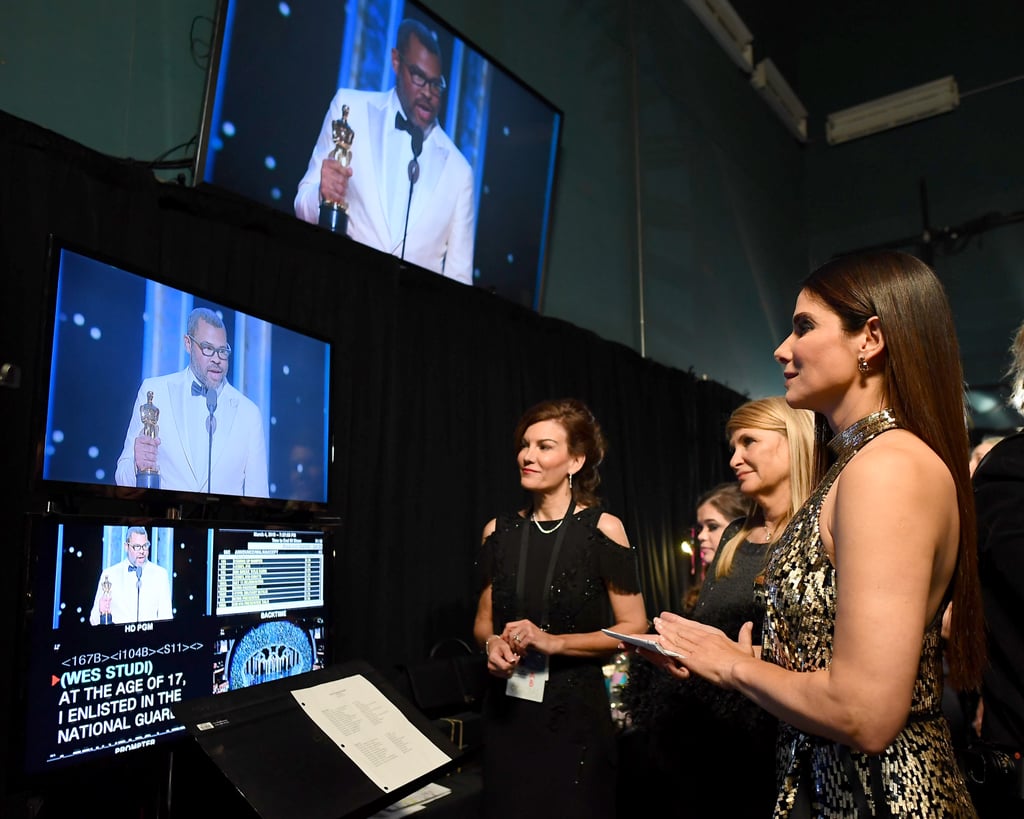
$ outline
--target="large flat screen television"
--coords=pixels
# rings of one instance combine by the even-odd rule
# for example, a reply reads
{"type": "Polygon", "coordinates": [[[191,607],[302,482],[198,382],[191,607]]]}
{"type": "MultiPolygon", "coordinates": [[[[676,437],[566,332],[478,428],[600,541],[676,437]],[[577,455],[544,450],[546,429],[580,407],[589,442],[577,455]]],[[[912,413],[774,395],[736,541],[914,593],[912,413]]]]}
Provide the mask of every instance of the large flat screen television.
{"type": "Polygon", "coordinates": [[[536,310],[540,307],[562,112],[420,4],[403,0],[313,0],[301,3],[255,3],[220,0],[195,173],[196,182],[213,184],[340,233],[424,268],[481,287],[536,310]],[[321,186],[322,161],[334,152],[351,172],[345,197],[321,186]],[[397,115],[420,127],[418,148],[416,133],[399,129],[397,115]],[[348,209],[341,225],[332,203],[342,203],[348,209]]]}
{"type": "Polygon", "coordinates": [[[44,344],[49,353],[49,371],[41,404],[36,484],[46,496],[99,494],[154,502],[162,510],[184,500],[235,500],[248,508],[323,511],[328,501],[331,345],[328,341],[170,285],[149,274],[53,238],[50,250],[50,298],[44,344]]]}
{"type": "Polygon", "coordinates": [[[203,525],[172,520],[135,521],[121,518],[75,518],[50,515],[34,517],[30,524],[28,612],[23,650],[24,775],[30,777],[76,766],[89,760],[108,760],[167,741],[185,730],[172,713],[176,702],[254,685],[323,668],[332,661],[328,625],[329,531],[322,529],[287,529],[224,524],[203,525]]]}

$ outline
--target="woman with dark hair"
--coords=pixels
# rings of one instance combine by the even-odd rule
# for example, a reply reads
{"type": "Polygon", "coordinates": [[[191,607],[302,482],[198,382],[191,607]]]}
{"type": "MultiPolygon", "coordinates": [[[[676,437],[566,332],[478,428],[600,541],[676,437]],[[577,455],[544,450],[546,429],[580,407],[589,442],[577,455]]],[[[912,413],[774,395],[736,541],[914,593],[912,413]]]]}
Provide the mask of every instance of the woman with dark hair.
{"type": "Polygon", "coordinates": [[[749,501],[742,493],[737,482],[720,483],[699,497],[696,506],[696,518],[697,522],[695,538],[697,541],[701,563],[705,567],[711,563],[718,549],[725,530],[732,521],[747,516],[749,501]]]}
{"type": "Polygon", "coordinates": [[[749,501],[740,490],[738,482],[725,482],[717,485],[700,496],[696,506],[696,524],[694,536],[698,546],[700,562],[700,574],[684,595],[681,610],[684,614],[690,614],[697,602],[708,566],[712,563],[726,530],[733,521],[746,517],[749,507],[749,501]]]}
{"type": "Polygon", "coordinates": [[[968,473],[968,447],[962,374],[951,312],[940,282],[924,263],[904,253],[882,252],[834,259],[814,272],[804,283],[797,299],[791,333],[774,352],[784,371],[788,404],[816,411],[816,469],[821,481],[770,552],[765,574],[766,606],[762,653],[753,650],[748,624],[736,642],[717,629],[666,613],[654,621],[662,643],[681,654],[665,666],[682,679],[693,674],[742,693],[780,719],[777,816],[975,816],[942,713],[941,618],[948,601],[953,602],[948,654],[951,682],[960,689],[979,685],[984,659],[973,500],[968,473]]]}
{"type": "Polygon", "coordinates": [[[633,632],[644,631],[648,623],[639,584],[636,553],[630,546],[620,519],[602,510],[596,493],[606,446],[602,430],[587,407],[575,398],[540,403],[526,412],[516,427],[515,441],[521,484],[532,500],[527,507],[491,520],[484,528],[479,564],[482,586],[473,632],[487,656],[487,667],[492,678],[484,702],[483,811],[486,816],[615,816],[616,807],[615,733],[602,667],[617,650],[617,641],[600,632],[602,628],[633,632]]]}

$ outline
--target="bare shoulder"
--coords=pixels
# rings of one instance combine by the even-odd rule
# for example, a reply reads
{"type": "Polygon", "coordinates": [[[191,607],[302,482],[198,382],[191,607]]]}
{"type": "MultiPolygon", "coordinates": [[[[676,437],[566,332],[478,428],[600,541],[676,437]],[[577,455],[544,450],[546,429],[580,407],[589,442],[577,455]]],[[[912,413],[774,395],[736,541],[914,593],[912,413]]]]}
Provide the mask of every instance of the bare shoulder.
{"type": "Polygon", "coordinates": [[[626,548],[630,547],[622,521],[616,516],[605,512],[600,515],[597,524],[597,528],[606,536],[617,544],[626,548]]]}
{"type": "Polygon", "coordinates": [[[848,468],[858,471],[865,468],[876,470],[883,467],[899,467],[910,471],[915,475],[937,477],[945,475],[952,479],[948,469],[937,453],[915,434],[903,429],[896,429],[879,436],[868,443],[851,462],[848,468]]]}
{"type": "Polygon", "coordinates": [[[839,480],[848,491],[842,493],[845,498],[859,498],[865,501],[913,502],[925,504],[945,503],[952,499],[954,507],[956,490],[952,475],[944,462],[923,440],[907,430],[896,429],[879,436],[865,445],[843,470],[839,480]]]}
{"type": "MultiPolygon", "coordinates": [[[[823,503],[821,535],[824,547],[845,580],[839,585],[840,607],[849,612],[867,613],[879,628],[899,630],[898,621],[923,627],[927,618],[937,611],[951,575],[958,548],[960,525],[958,498],[953,476],[941,458],[923,441],[907,430],[891,430],[870,441],[853,457],[840,474],[826,503],[833,502],[827,511],[823,503]]],[[[847,619],[844,633],[866,635],[847,619]]],[[[920,633],[916,633],[916,651],[920,650],[920,633]]]]}
{"type": "Polygon", "coordinates": [[[482,536],[482,540],[486,540],[496,529],[496,518],[489,521],[485,526],[483,530],[482,536]]]}

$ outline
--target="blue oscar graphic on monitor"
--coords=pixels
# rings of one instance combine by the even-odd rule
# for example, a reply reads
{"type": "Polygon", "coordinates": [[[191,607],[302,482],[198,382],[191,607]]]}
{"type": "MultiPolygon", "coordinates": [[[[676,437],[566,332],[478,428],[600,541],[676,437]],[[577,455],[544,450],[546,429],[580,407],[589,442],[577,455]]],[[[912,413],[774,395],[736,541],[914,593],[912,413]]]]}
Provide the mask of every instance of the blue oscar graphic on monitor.
{"type": "Polygon", "coordinates": [[[314,660],[310,639],[302,629],[288,621],[274,621],[260,624],[245,634],[233,651],[229,666],[230,686],[232,690],[303,673],[312,669],[314,660]]]}

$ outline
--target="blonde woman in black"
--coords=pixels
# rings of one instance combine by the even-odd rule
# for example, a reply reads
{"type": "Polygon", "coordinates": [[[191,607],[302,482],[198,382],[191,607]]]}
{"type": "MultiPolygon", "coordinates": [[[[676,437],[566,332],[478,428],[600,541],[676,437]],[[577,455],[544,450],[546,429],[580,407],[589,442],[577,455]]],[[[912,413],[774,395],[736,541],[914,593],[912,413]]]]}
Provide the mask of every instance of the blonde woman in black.
{"type": "MultiPolygon", "coordinates": [[[[734,692],[725,691],[699,678],[680,681],[639,657],[630,663],[630,677],[623,695],[624,706],[645,742],[632,741],[631,747],[645,750],[649,777],[672,780],[675,786],[650,794],[655,811],[671,812],[683,793],[711,794],[730,816],[767,816],[776,798],[775,767],[776,718],[734,692]]],[[[791,408],[781,396],[749,401],[732,412],[725,429],[732,452],[730,463],[746,501],[745,516],[728,527],[706,575],[695,608],[689,616],[736,638],[746,621],[758,624],[752,639],[759,643],[764,609],[762,581],[768,553],[776,539],[810,492],[813,468],[813,414],[791,408]]]]}

